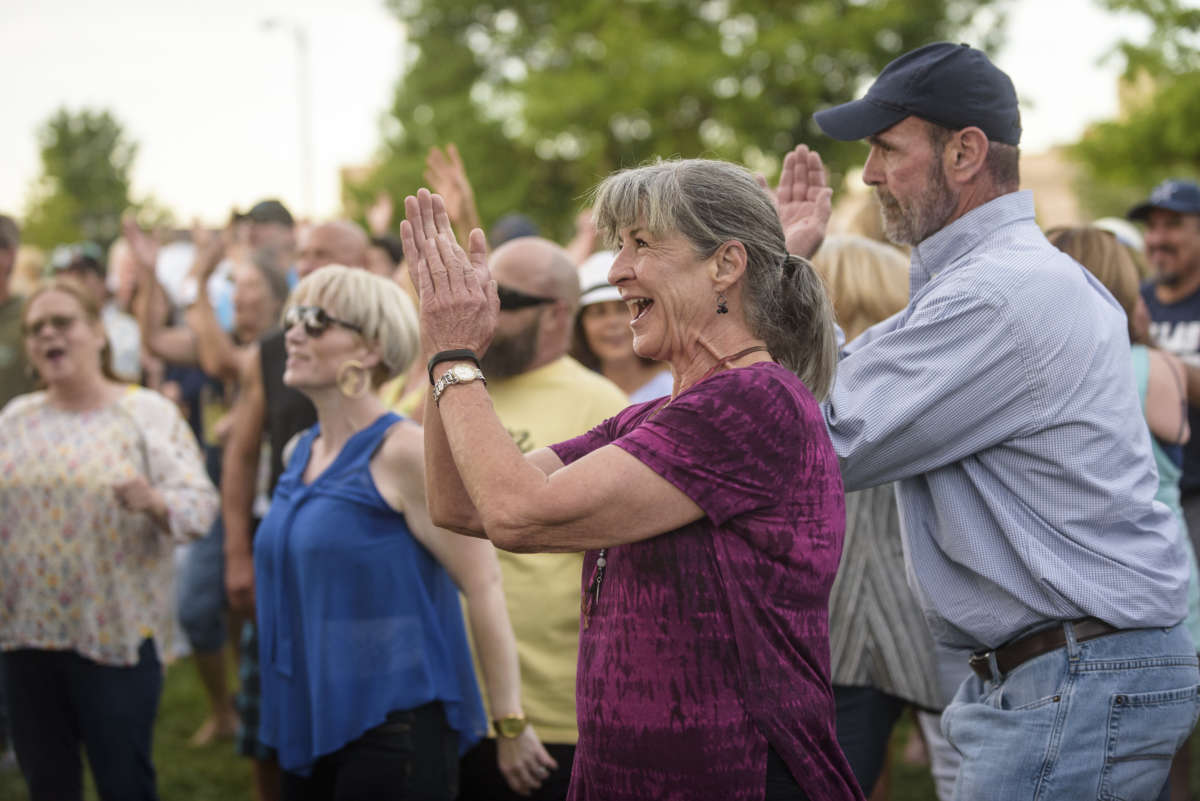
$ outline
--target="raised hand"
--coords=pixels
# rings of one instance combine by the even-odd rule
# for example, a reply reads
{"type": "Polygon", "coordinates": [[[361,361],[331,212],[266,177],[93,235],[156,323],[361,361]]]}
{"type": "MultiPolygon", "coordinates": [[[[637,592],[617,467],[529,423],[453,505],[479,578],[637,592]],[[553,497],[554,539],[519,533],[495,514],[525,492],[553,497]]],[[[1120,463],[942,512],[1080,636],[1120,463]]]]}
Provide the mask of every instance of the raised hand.
{"type": "Polygon", "coordinates": [[[139,273],[153,272],[157,261],[158,247],[157,242],[140,228],[132,212],[127,212],[122,219],[122,232],[138,265],[139,273]]]}
{"type": "Polygon", "coordinates": [[[382,236],[389,231],[394,213],[394,206],[391,196],[386,192],[380,192],[366,212],[366,218],[370,232],[374,236],[382,236]]]}
{"type": "Polygon", "coordinates": [[[810,259],[823,241],[831,213],[832,189],[826,185],[826,173],[818,153],[803,145],[799,145],[785,156],[776,197],[776,205],[785,236],[788,252],[810,259]]]}
{"type": "Polygon", "coordinates": [[[456,146],[451,142],[444,152],[436,146],[432,147],[427,157],[424,177],[433,192],[442,196],[450,219],[461,233],[481,226],[472,188],[463,163],[456,146]]]}
{"type": "Polygon", "coordinates": [[[195,252],[192,273],[197,281],[203,283],[210,277],[225,255],[228,238],[224,232],[215,233],[203,227],[197,220],[193,225],[192,236],[195,252]]]}
{"type": "Polygon", "coordinates": [[[442,350],[465,348],[482,354],[490,343],[494,332],[499,310],[498,296],[487,265],[487,246],[483,231],[476,227],[470,233],[466,252],[457,242],[443,198],[422,188],[416,195],[405,198],[406,219],[401,223],[401,237],[412,279],[420,300],[420,317],[423,347],[427,356],[442,350]]]}

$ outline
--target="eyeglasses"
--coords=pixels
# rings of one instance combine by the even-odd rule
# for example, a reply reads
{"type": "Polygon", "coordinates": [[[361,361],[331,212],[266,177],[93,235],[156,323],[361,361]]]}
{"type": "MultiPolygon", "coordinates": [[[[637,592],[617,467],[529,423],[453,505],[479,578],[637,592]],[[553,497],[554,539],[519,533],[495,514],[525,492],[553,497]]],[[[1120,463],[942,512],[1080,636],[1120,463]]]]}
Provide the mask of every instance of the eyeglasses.
{"type": "Polygon", "coordinates": [[[500,285],[497,290],[501,310],[514,310],[557,302],[555,298],[532,295],[500,285]]]}
{"type": "Polygon", "coordinates": [[[332,317],[322,307],[312,306],[293,306],[286,310],[283,320],[285,330],[289,329],[298,324],[302,324],[307,335],[312,338],[317,338],[324,334],[331,325],[338,325],[361,334],[364,332],[361,326],[332,317]]]}
{"type": "Polygon", "coordinates": [[[77,317],[69,315],[50,315],[50,316],[26,323],[24,327],[24,334],[28,337],[36,337],[40,335],[47,325],[54,329],[57,333],[62,333],[68,330],[75,322],[77,317]]]}

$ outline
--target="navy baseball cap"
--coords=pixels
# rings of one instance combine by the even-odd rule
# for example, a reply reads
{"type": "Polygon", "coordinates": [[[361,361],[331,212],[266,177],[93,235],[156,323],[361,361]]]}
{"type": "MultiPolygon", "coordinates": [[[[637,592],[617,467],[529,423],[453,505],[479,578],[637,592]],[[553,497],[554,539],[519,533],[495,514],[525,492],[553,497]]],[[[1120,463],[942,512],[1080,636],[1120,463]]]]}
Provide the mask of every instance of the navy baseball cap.
{"type": "Polygon", "coordinates": [[[275,223],[290,227],[294,227],[294,219],[285,206],[279,201],[275,199],[267,199],[255,204],[243,217],[251,222],[260,224],[275,223]]]}
{"type": "Polygon", "coordinates": [[[1186,214],[1200,214],[1200,186],[1190,181],[1174,179],[1164,181],[1154,188],[1148,200],[1132,208],[1126,215],[1129,220],[1145,221],[1153,209],[1159,208],[1186,214]]]}
{"type": "Polygon", "coordinates": [[[863,139],[887,129],[909,116],[915,116],[952,130],[973,126],[981,129],[989,140],[1015,146],[1019,144],[1021,133],[1020,117],[1015,89],[1009,77],[992,63],[984,53],[967,45],[943,42],[927,45],[900,56],[885,67],[863,98],[817,112],[814,117],[823,132],[834,139],[848,141],[863,139]]]}

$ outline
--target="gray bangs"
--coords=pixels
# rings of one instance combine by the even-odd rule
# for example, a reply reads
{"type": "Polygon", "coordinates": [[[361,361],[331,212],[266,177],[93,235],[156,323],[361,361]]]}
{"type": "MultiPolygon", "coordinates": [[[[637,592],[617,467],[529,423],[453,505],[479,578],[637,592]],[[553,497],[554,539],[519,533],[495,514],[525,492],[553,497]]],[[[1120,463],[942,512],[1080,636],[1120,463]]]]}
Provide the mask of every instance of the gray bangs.
{"type": "Polygon", "coordinates": [[[641,167],[623,170],[609,176],[595,189],[593,207],[597,229],[609,248],[620,249],[620,232],[633,226],[641,219],[651,233],[658,234],[677,229],[676,209],[664,200],[668,197],[682,198],[682,194],[672,163],[661,162],[641,167]]]}
{"type": "Polygon", "coordinates": [[[727,204],[733,199],[746,205],[748,213],[774,218],[775,212],[770,199],[747,170],[737,165],[706,159],[675,159],[624,170],[612,174],[597,187],[593,196],[593,213],[597,229],[609,248],[620,249],[619,234],[642,220],[650,233],[660,235],[674,231],[684,234],[701,257],[707,258],[727,239],[742,239],[736,226],[728,228],[720,223],[727,215],[727,204]]]}

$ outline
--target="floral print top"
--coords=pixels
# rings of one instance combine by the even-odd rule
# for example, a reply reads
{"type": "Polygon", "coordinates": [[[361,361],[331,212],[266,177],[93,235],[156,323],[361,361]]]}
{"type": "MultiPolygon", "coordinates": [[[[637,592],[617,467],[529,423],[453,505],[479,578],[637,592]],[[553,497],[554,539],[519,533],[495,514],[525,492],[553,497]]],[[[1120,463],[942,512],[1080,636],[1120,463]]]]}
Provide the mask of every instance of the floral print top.
{"type": "Polygon", "coordinates": [[[206,473],[197,441],[173,403],[155,392],[131,386],[114,404],[84,412],[63,410],[50,403],[44,391],[18,396],[0,411],[0,649],[72,650],[99,663],[118,666],[136,665],[139,645],[147,637],[155,637],[161,656],[172,652],[164,639],[169,636],[174,608],[172,591],[174,542],[205,534],[218,512],[218,496],[206,473]],[[119,505],[113,486],[141,474],[164,496],[169,512],[169,533],[158,526],[147,514],[130,512],[119,505]]]}

